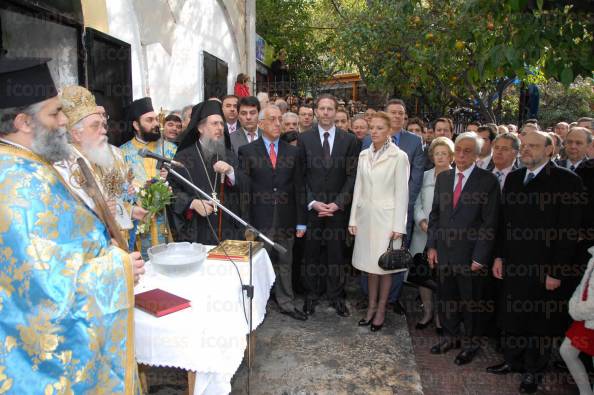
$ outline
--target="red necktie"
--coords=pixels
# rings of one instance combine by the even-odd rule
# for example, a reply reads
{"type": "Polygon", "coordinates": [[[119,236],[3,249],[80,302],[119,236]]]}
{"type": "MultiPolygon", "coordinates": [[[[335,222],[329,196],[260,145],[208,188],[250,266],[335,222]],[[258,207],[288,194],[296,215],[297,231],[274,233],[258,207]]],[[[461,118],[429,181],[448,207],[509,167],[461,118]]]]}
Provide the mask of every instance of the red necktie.
{"type": "Polygon", "coordinates": [[[458,202],[462,191],[462,182],[464,177],[464,173],[458,173],[458,181],[455,187],[453,195],[453,207],[456,208],[458,202]]]}
{"type": "Polygon", "coordinates": [[[276,167],[277,157],[275,150],[274,143],[270,143],[270,158],[272,165],[273,169],[274,168],[276,167]]]}

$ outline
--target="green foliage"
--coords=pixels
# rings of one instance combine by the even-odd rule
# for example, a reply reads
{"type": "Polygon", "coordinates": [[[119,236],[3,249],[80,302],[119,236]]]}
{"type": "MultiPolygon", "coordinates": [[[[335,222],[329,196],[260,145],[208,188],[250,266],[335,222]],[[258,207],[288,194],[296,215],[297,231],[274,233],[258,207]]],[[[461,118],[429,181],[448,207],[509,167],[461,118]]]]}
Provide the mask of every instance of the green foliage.
{"type": "Polygon", "coordinates": [[[432,115],[442,114],[448,107],[467,106],[479,111],[484,121],[495,121],[499,112],[497,99],[516,77],[528,83],[543,83],[552,78],[568,86],[576,76],[590,77],[594,68],[594,59],[592,55],[594,14],[580,1],[558,0],[257,0],[258,12],[257,30],[270,44],[288,49],[292,63],[303,78],[313,80],[329,77],[333,72],[350,67],[356,68],[369,88],[386,94],[418,98],[429,107],[425,110],[432,115]]]}
{"type": "Polygon", "coordinates": [[[338,43],[349,43],[342,48],[342,54],[350,57],[359,68],[368,85],[404,96],[416,96],[433,105],[432,113],[452,105],[467,105],[480,112],[484,120],[495,120],[495,97],[502,92],[515,76],[527,81],[557,78],[567,84],[578,74],[589,76],[593,67],[592,56],[583,56],[591,50],[593,41],[591,32],[592,20],[581,12],[573,12],[571,7],[547,9],[544,5],[530,10],[527,0],[411,0],[407,1],[389,0],[369,0],[367,9],[353,10],[344,21],[338,43]]]}
{"type": "MultiPolygon", "coordinates": [[[[579,117],[591,116],[594,102],[594,80],[591,78],[586,78],[578,77],[574,82],[567,87],[559,82],[552,79],[538,85],[540,93],[539,122],[542,127],[553,126],[560,121],[571,122],[576,121],[579,117]]],[[[501,121],[505,123],[517,123],[518,117],[519,93],[515,86],[513,86],[506,90],[503,102],[503,112],[501,121]]]]}
{"type": "Polygon", "coordinates": [[[326,1],[314,0],[257,0],[256,5],[257,9],[256,30],[267,42],[278,50],[283,48],[287,50],[288,56],[287,62],[293,74],[302,84],[309,85],[316,84],[332,75],[339,70],[339,65],[344,66],[333,54],[334,42],[337,37],[334,33],[336,16],[326,1]]]}

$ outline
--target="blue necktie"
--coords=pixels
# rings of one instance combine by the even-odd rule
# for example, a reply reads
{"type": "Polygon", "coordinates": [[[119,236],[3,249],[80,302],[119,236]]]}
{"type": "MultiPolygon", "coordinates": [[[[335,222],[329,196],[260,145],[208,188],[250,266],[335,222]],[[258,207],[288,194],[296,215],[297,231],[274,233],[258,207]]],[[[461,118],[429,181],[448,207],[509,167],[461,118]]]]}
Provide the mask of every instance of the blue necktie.
{"type": "Polygon", "coordinates": [[[530,172],[529,172],[526,177],[525,181],[524,182],[524,186],[525,186],[535,177],[534,173],[530,172]]]}
{"type": "Polygon", "coordinates": [[[572,171],[575,171],[575,166],[573,165],[571,165],[569,169],[572,171]]]}
{"type": "Polygon", "coordinates": [[[399,146],[399,137],[398,139],[396,135],[395,135],[393,136],[392,137],[392,141],[393,141],[395,145],[399,146]]]}

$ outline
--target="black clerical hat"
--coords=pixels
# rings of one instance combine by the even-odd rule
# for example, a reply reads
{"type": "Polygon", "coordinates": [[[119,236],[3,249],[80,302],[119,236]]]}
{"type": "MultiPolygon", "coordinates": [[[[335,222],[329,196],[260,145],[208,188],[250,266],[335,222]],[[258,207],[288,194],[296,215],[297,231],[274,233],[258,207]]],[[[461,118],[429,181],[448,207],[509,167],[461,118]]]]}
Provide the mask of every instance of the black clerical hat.
{"type": "Polygon", "coordinates": [[[220,101],[214,100],[207,100],[196,105],[192,108],[191,119],[186,129],[180,137],[179,142],[178,151],[194,144],[198,139],[197,127],[200,121],[211,115],[219,115],[223,118],[223,114],[220,101]]]}
{"type": "Polygon", "coordinates": [[[153,112],[154,110],[152,103],[152,99],[149,97],[145,97],[134,101],[129,105],[128,110],[128,117],[131,122],[138,119],[144,114],[149,112],[153,112]]]}
{"type": "Polygon", "coordinates": [[[22,58],[9,58],[1,57],[0,62],[0,108],[7,108],[28,106],[48,99],[57,96],[58,93],[50,73],[47,63],[50,59],[22,58]]]}

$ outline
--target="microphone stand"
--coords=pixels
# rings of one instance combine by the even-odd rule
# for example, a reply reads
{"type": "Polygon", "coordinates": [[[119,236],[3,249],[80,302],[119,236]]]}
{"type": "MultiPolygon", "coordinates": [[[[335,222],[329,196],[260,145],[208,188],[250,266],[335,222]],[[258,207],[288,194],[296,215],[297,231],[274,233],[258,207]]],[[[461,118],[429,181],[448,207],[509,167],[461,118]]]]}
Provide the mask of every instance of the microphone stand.
{"type": "Polygon", "coordinates": [[[249,301],[249,315],[248,324],[249,328],[247,344],[248,356],[247,367],[248,365],[247,391],[248,395],[250,394],[250,381],[252,365],[252,349],[251,344],[252,338],[253,324],[252,320],[254,291],[253,278],[253,263],[252,244],[256,237],[260,239],[283,255],[287,252],[286,248],[273,241],[215,199],[173,169],[172,163],[158,160],[157,166],[159,168],[163,166],[167,168],[169,173],[198,193],[200,195],[215,205],[230,216],[236,221],[246,228],[247,233],[251,236],[245,237],[248,239],[249,253],[249,285],[242,285],[242,292],[245,291],[249,301]]]}

